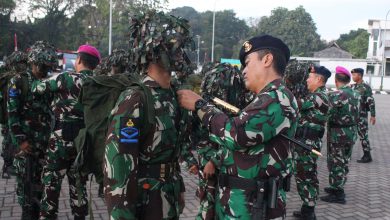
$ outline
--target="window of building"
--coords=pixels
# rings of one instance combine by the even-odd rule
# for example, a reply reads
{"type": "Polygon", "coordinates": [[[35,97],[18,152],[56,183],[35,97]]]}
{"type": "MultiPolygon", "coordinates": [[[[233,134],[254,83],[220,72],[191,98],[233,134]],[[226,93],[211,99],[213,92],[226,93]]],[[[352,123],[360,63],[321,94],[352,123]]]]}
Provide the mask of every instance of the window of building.
{"type": "Polygon", "coordinates": [[[374,42],[373,51],[373,56],[376,56],[377,54],[377,42],[374,42]]]}
{"type": "Polygon", "coordinates": [[[367,69],[366,72],[369,76],[370,74],[373,75],[374,74],[375,66],[373,65],[367,65],[367,69]]]}
{"type": "Polygon", "coordinates": [[[373,29],[372,32],[373,37],[374,41],[377,41],[378,39],[379,33],[379,29],[373,29]]]}
{"type": "Polygon", "coordinates": [[[390,76],[390,59],[386,59],[386,63],[385,76],[390,76]]]}

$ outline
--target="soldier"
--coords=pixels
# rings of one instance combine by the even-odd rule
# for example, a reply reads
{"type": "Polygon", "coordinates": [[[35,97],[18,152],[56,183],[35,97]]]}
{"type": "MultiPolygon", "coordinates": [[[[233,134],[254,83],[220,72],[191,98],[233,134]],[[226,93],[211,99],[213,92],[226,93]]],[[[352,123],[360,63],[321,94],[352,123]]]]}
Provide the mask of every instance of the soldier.
{"type": "Polygon", "coordinates": [[[4,161],[2,172],[2,178],[6,178],[6,179],[10,178],[10,174],[14,172],[12,165],[16,147],[12,144],[11,138],[9,134],[9,130],[7,120],[7,109],[8,83],[11,78],[16,75],[26,72],[27,68],[27,54],[23,52],[19,51],[14,51],[6,60],[6,65],[10,70],[0,76],[2,81],[1,84],[2,92],[1,90],[0,97],[2,110],[1,112],[2,116],[1,125],[2,123],[1,133],[3,137],[1,156],[3,157],[4,161]]]}
{"type": "Polygon", "coordinates": [[[375,102],[371,88],[368,84],[363,81],[363,77],[364,71],[362,68],[357,68],[352,70],[351,71],[353,80],[356,84],[352,84],[352,88],[360,95],[360,113],[357,128],[363,150],[364,156],[359,160],[356,161],[359,163],[368,163],[372,161],[372,158],[370,153],[371,147],[370,149],[370,144],[368,136],[368,112],[369,110],[371,115],[370,119],[370,123],[374,126],[376,121],[375,102]]]}
{"type": "MultiPolygon", "coordinates": [[[[310,73],[308,78],[306,81],[309,94],[301,99],[300,111],[301,115],[295,137],[319,152],[321,151],[322,143],[322,138],[324,134],[329,108],[329,100],[327,95],[325,86],[328,78],[331,76],[331,72],[326,68],[322,66],[313,66],[309,69],[310,73]]],[[[309,220],[315,220],[316,218],[314,210],[316,205],[319,193],[319,182],[317,176],[317,164],[318,156],[299,147],[294,147],[294,173],[296,181],[298,193],[303,203],[300,211],[296,211],[292,214],[300,219],[309,220]]]]}
{"type": "Polygon", "coordinates": [[[110,116],[111,124],[108,129],[103,169],[105,197],[110,219],[178,219],[184,207],[184,183],[180,173],[178,161],[181,151],[180,139],[186,135],[182,133],[180,120],[185,111],[178,106],[175,89],[171,85],[172,71],[185,72],[190,63],[183,49],[190,46],[193,50],[194,44],[189,29],[188,22],[183,19],[166,15],[162,12],[147,11],[142,15],[135,15],[131,17],[130,52],[130,62],[135,65],[135,72],[143,75],[141,79],[145,89],[130,88],[122,92],[110,116]],[[153,112],[152,122],[146,120],[153,112]]]}
{"type": "Polygon", "coordinates": [[[340,66],[336,67],[335,83],[338,90],[328,94],[331,108],[329,112],[328,127],[328,157],[329,183],[330,187],[326,187],[325,190],[328,194],[327,196],[321,197],[321,200],[327,202],[344,204],[346,203],[344,189],[347,178],[346,177],[349,171],[348,167],[348,163],[351,157],[352,149],[357,137],[357,125],[359,110],[359,95],[348,85],[351,79],[351,75],[349,71],[343,67],[340,66]]]}
{"type": "Polygon", "coordinates": [[[254,100],[235,117],[229,117],[214,106],[190,90],[178,91],[180,104],[187,109],[195,110],[202,123],[209,131],[211,140],[219,144],[224,155],[220,160],[219,190],[216,203],[216,212],[218,219],[234,218],[239,219],[265,219],[284,218],[286,211],[286,195],[282,185],[282,179],[292,172],[292,157],[290,143],[279,134],[285,134],[290,137],[294,135],[297,125],[298,109],[296,101],[292,93],[285,86],[281,79],[290,56],[290,51],[286,44],[279,39],[268,35],[261,35],[253,38],[243,44],[240,53],[240,61],[244,67],[243,74],[246,88],[257,94],[254,100]]]}
{"type": "Polygon", "coordinates": [[[110,66],[109,68],[109,62],[108,64],[109,59],[108,58],[110,57],[105,57],[103,58],[102,58],[100,62],[94,70],[94,72],[93,70],[95,76],[104,75],[109,75],[111,70],[110,66]]]}
{"type": "Polygon", "coordinates": [[[45,163],[43,170],[43,182],[44,188],[43,197],[41,201],[41,207],[40,220],[57,219],[58,205],[62,181],[66,173],[70,185],[69,189],[71,209],[75,220],[85,219],[85,217],[88,213],[88,204],[86,190],[86,177],[80,178],[81,185],[76,185],[77,175],[71,167],[77,155],[73,142],[79,131],[84,125],[83,108],[77,99],[84,79],[93,74],[93,70],[100,61],[100,53],[95,47],[88,45],[81,45],[78,50],[78,55],[75,62],[75,67],[76,73],[64,72],[47,80],[34,82],[32,89],[33,93],[40,94],[52,94],[54,98],[52,109],[55,119],[55,125],[49,141],[49,147],[46,152],[45,163]],[[81,196],[77,197],[80,192],[81,196]]]}
{"type": "Polygon", "coordinates": [[[111,75],[120,73],[124,73],[131,69],[131,66],[129,62],[129,53],[122,49],[114,49],[112,53],[108,58],[108,64],[111,68],[111,72],[110,73],[111,75]]]}
{"type": "Polygon", "coordinates": [[[39,219],[39,201],[42,195],[42,186],[41,177],[45,150],[47,149],[50,130],[51,119],[49,106],[50,100],[45,96],[38,95],[31,93],[30,88],[34,82],[47,76],[48,72],[57,64],[57,57],[54,47],[46,42],[42,41],[37,41],[31,46],[31,50],[28,53],[28,61],[31,66],[27,71],[12,78],[9,85],[8,102],[7,111],[8,109],[8,123],[10,130],[11,137],[17,148],[14,160],[15,169],[17,180],[17,187],[16,191],[18,198],[18,203],[23,207],[22,219],[39,219]]]}
{"type": "MultiPolygon", "coordinates": [[[[199,183],[197,191],[197,195],[200,200],[200,208],[196,219],[215,219],[215,198],[218,187],[217,183],[218,171],[215,167],[219,167],[221,154],[220,154],[218,144],[210,141],[207,128],[204,128],[197,118],[196,120],[198,125],[195,130],[198,141],[195,145],[197,150],[199,163],[199,183]]],[[[241,72],[229,64],[225,63],[218,64],[206,73],[202,81],[201,88],[201,94],[204,99],[208,100],[214,97],[218,98],[238,107],[242,108],[246,106],[245,99],[246,90],[241,72]]],[[[232,115],[230,111],[225,111],[226,114],[232,115]]]]}

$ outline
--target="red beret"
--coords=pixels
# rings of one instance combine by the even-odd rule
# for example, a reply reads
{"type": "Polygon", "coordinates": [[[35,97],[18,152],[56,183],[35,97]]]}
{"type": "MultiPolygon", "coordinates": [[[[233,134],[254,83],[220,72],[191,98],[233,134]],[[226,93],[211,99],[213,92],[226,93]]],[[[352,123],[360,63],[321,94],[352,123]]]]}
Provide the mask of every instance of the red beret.
{"type": "Polygon", "coordinates": [[[78,48],[77,52],[80,53],[80,52],[88,54],[97,58],[98,58],[98,59],[100,63],[101,57],[99,51],[94,47],[90,45],[82,45],[78,48]]]}
{"type": "Polygon", "coordinates": [[[337,66],[336,69],[336,74],[342,74],[348,76],[350,79],[351,77],[351,73],[345,68],[341,66],[337,66]]]}

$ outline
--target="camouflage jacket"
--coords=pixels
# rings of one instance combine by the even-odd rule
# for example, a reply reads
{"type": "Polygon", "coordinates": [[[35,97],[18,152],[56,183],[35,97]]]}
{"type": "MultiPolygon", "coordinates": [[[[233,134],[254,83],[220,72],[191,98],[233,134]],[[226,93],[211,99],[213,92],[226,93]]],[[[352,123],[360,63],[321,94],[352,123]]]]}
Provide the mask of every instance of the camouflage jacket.
{"type": "MultiPolygon", "coordinates": [[[[254,100],[235,117],[229,117],[209,103],[198,111],[198,116],[201,118],[203,125],[209,129],[211,140],[221,145],[223,151],[221,161],[221,173],[248,179],[262,179],[266,180],[271,177],[275,177],[280,179],[289,175],[292,171],[292,155],[290,143],[286,139],[276,135],[283,133],[292,138],[297,127],[298,113],[297,103],[292,93],[286,87],[280,78],[270,83],[261,91],[256,96],[254,100]]],[[[219,196],[224,215],[219,218],[239,217],[242,219],[250,219],[250,206],[251,202],[244,190],[240,189],[233,189],[225,188],[219,196]],[[230,196],[234,195],[234,199],[230,196]]],[[[278,204],[276,209],[272,210],[268,210],[267,218],[273,218],[285,215],[285,206],[286,196],[284,190],[279,188],[278,197],[278,204]]]]}
{"type": "MultiPolygon", "coordinates": [[[[181,154],[181,150],[184,145],[180,143],[182,137],[187,137],[190,135],[182,133],[186,129],[181,126],[185,124],[182,119],[188,112],[178,107],[176,93],[173,88],[167,89],[161,88],[158,83],[148,76],[145,76],[142,81],[146,87],[150,88],[154,100],[155,122],[149,131],[145,131],[145,126],[141,124],[144,120],[147,109],[141,90],[127,89],[120,95],[116,104],[111,113],[110,119],[111,123],[108,129],[106,143],[104,162],[104,178],[106,203],[108,207],[110,218],[115,219],[135,219],[140,216],[139,208],[149,203],[147,195],[142,194],[146,192],[143,187],[146,184],[151,191],[162,191],[157,194],[164,195],[164,201],[160,201],[164,206],[164,214],[163,218],[177,218],[179,212],[177,206],[171,203],[177,203],[178,195],[175,194],[184,190],[184,184],[179,170],[173,171],[165,178],[139,178],[139,168],[155,164],[160,164],[177,163],[181,154]],[[171,192],[173,189],[175,193],[171,192]]],[[[158,210],[160,204],[154,204],[158,210]]]]}
{"type": "Polygon", "coordinates": [[[366,83],[363,82],[359,84],[352,84],[351,86],[360,96],[360,104],[361,102],[360,109],[360,116],[363,117],[367,117],[368,113],[369,110],[370,112],[372,117],[375,117],[376,114],[375,109],[375,102],[372,91],[371,87],[366,83]]]}
{"type": "MultiPolygon", "coordinates": [[[[43,81],[34,81],[32,88],[32,92],[38,94],[54,94],[54,99],[52,105],[52,107],[56,120],[65,121],[83,121],[83,109],[82,105],[78,102],[78,98],[83,81],[87,76],[92,76],[93,72],[89,70],[84,70],[79,73],[75,73],[65,72],[43,81]]],[[[57,126],[55,130],[59,129],[57,126]]]]}
{"type": "Polygon", "coordinates": [[[355,143],[357,136],[357,122],[359,115],[359,95],[349,86],[345,85],[340,88],[336,91],[333,91],[328,94],[331,108],[329,112],[329,117],[328,124],[330,131],[328,140],[332,143],[355,143]]]}
{"type": "Polygon", "coordinates": [[[321,144],[321,140],[323,136],[325,129],[325,125],[328,119],[329,104],[329,100],[326,90],[325,86],[319,88],[314,92],[309,94],[301,100],[300,117],[297,130],[296,137],[303,140],[308,144],[314,147],[319,151],[322,147],[317,145],[321,144]]]}
{"type": "Polygon", "coordinates": [[[42,150],[46,149],[51,127],[51,112],[49,108],[49,104],[51,100],[49,96],[44,96],[37,94],[33,94],[30,90],[26,90],[27,94],[22,96],[22,87],[26,86],[30,88],[32,84],[38,80],[29,70],[27,72],[16,76],[11,79],[9,85],[8,101],[7,105],[8,121],[11,137],[13,142],[18,145],[26,140],[31,144],[34,143],[33,147],[38,147],[42,150]],[[22,77],[27,77],[28,85],[23,85],[22,77]]]}

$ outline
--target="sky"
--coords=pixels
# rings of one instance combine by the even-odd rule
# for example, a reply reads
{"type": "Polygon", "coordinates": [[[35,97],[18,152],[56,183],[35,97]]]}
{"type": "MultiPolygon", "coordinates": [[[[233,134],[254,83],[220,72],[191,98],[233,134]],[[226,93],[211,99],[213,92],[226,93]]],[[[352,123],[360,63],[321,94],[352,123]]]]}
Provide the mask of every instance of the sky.
{"type": "MultiPolygon", "coordinates": [[[[310,13],[317,27],[317,31],[320,35],[322,39],[329,41],[338,39],[340,34],[349,33],[350,30],[355,30],[359,28],[368,29],[368,19],[374,19],[385,20],[387,14],[390,9],[390,0],[266,0],[268,1],[260,0],[170,0],[169,9],[185,6],[189,6],[200,12],[214,9],[214,3],[216,11],[231,9],[236,13],[239,18],[244,19],[255,17],[269,16],[272,10],[278,7],[284,7],[292,10],[302,5],[308,13],[310,13]]],[[[390,20],[390,12],[387,19],[390,20]]]]}

